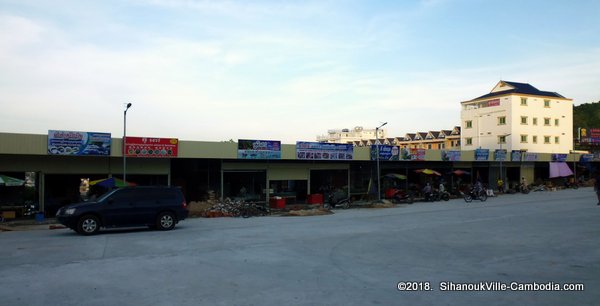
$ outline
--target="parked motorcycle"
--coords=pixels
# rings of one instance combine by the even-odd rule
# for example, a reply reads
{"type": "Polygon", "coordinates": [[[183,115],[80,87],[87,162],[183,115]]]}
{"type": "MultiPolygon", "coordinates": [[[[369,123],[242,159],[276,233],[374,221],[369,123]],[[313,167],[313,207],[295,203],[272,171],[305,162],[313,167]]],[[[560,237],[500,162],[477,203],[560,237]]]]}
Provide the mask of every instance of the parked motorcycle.
{"type": "Polygon", "coordinates": [[[332,193],[328,195],[328,199],[327,200],[324,204],[324,208],[329,209],[339,208],[346,209],[350,207],[351,203],[351,198],[344,195],[343,197],[336,196],[336,193],[332,193]]]}
{"type": "Polygon", "coordinates": [[[472,189],[471,190],[463,195],[464,197],[465,202],[471,202],[474,200],[479,200],[482,202],[486,201],[488,196],[487,195],[486,191],[483,189],[478,190],[472,189]]]}
{"type": "Polygon", "coordinates": [[[543,191],[547,191],[547,189],[545,185],[543,184],[541,184],[537,186],[532,186],[530,189],[535,192],[543,191]]]}
{"type": "Polygon", "coordinates": [[[400,189],[397,189],[394,193],[391,198],[391,201],[394,203],[406,202],[408,204],[412,204],[414,201],[414,193],[413,193],[409,191],[408,192],[400,189]]]}
{"type": "Polygon", "coordinates": [[[23,214],[25,216],[32,216],[36,214],[38,212],[36,208],[36,204],[35,204],[31,201],[26,201],[24,205],[23,214]]]}
{"type": "Polygon", "coordinates": [[[444,191],[434,190],[433,195],[434,201],[438,201],[442,200],[445,201],[449,201],[450,197],[450,194],[446,191],[444,191]]]}

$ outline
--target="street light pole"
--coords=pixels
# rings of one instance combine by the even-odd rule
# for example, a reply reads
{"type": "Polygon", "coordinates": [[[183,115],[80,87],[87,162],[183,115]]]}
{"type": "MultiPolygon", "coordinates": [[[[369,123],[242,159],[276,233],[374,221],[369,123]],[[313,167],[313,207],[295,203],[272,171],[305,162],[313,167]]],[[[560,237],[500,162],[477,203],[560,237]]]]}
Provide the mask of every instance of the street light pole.
{"type": "Polygon", "coordinates": [[[128,103],[125,110],[124,111],[124,128],[122,145],[123,163],[123,178],[124,184],[128,184],[126,182],[126,119],[127,111],[132,105],[132,103],[128,103]]]}
{"type": "Polygon", "coordinates": [[[387,122],[386,122],[377,127],[376,130],[376,153],[377,173],[377,189],[378,201],[381,202],[380,182],[380,173],[379,154],[379,144],[380,146],[378,130],[387,124],[387,122]]]}
{"type": "MultiPolygon", "coordinates": [[[[503,176],[503,170],[502,166],[503,158],[500,158],[499,164],[500,172],[500,179],[502,182],[502,192],[504,192],[506,184],[504,181],[503,176]]],[[[504,140],[505,143],[506,139],[506,137],[511,135],[510,132],[509,134],[505,134],[501,136],[504,139],[501,139],[502,141],[499,142],[500,148],[501,154],[502,152],[502,146],[504,140]]],[[[504,156],[506,156],[505,154],[504,156]]]]}

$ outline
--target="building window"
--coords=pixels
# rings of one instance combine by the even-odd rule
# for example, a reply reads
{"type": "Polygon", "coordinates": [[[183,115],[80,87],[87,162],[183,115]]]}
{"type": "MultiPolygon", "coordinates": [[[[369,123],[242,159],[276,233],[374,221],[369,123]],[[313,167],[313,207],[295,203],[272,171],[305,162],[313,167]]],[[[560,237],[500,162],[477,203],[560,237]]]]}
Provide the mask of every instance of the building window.
{"type": "Polygon", "coordinates": [[[545,144],[549,144],[551,143],[550,140],[550,136],[544,136],[544,142],[545,144]]]}
{"type": "Polygon", "coordinates": [[[560,143],[559,140],[559,136],[555,136],[554,138],[555,144],[559,144],[560,143]]]}
{"type": "Polygon", "coordinates": [[[440,148],[443,149],[445,149],[445,144],[441,143],[443,144],[440,144],[440,148]]]}
{"type": "Polygon", "coordinates": [[[544,100],[544,107],[546,108],[550,108],[550,100],[544,100]]]}
{"type": "Polygon", "coordinates": [[[521,100],[521,105],[523,106],[527,106],[527,98],[522,97],[521,100]]]}
{"type": "Polygon", "coordinates": [[[550,126],[550,118],[544,118],[544,125],[546,126],[550,126]]]}
{"type": "Polygon", "coordinates": [[[521,124],[523,125],[527,125],[527,123],[528,117],[526,116],[521,116],[521,124]]]}
{"type": "Polygon", "coordinates": [[[498,117],[498,125],[506,125],[506,117],[504,116],[500,117],[498,117]]]}
{"type": "Polygon", "coordinates": [[[559,126],[559,119],[554,119],[554,124],[555,126],[559,126]]]}
{"type": "Polygon", "coordinates": [[[532,142],[535,144],[537,144],[537,136],[532,136],[532,142]]]}
{"type": "Polygon", "coordinates": [[[465,138],[466,142],[467,147],[468,146],[472,145],[472,138],[465,138]]]}
{"type": "Polygon", "coordinates": [[[432,149],[432,145],[430,144],[429,144],[426,146],[428,147],[426,148],[431,150],[432,149]]]}
{"type": "Polygon", "coordinates": [[[498,144],[506,144],[506,136],[504,135],[502,136],[498,136],[498,144]]]}
{"type": "Polygon", "coordinates": [[[520,135],[521,139],[521,143],[527,143],[527,140],[528,136],[526,135],[520,135]]]}
{"type": "Polygon", "coordinates": [[[466,128],[472,128],[472,122],[471,120],[467,120],[465,123],[466,128]]]}
{"type": "Polygon", "coordinates": [[[537,125],[538,123],[538,119],[537,121],[538,118],[537,117],[533,117],[532,121],[533,120],[532,124],[533,122],[533,125],[537,125]]]}

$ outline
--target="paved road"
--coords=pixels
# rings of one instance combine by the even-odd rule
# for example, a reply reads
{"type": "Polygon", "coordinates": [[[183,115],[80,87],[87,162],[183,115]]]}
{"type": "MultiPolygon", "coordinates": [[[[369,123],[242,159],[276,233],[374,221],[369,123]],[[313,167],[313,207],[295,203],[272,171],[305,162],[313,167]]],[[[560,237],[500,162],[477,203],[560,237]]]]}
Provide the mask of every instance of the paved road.
{"type": "Polygon", "coordinates": [[[461,200],[431,203],[417,203],[389,209],[349,209],[329,216],[196,219],[186,220],[171,232],[139,230],[112,231],[91,237],[80,236],[69,230],[9,232],[0,233],[0,305],[340,305],[598,305],[600,284],[600,209],[591,188],[553,192],[537,192],[526,195],[509,195],[468,204],[461,200]],[[440,291],[451,286],[450,281],[456,288],[466,282],[537,283],[583,283],[586,291],[568,292],[530,291],[440,291]],[[431,286],[432,291],[398,291],[399,281],[420,281],[419,289],[431,286]]]}

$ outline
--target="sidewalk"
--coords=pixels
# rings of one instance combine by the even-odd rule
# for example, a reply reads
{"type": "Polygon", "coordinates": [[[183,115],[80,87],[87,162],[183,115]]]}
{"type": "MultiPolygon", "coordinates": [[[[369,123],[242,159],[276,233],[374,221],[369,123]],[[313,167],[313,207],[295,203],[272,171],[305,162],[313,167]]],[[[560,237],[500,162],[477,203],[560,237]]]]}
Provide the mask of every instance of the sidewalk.
{"type": "Polygon", "coordinates": [[[41,222],[38,222],[33,219],[9,220],[9,221],[0,222],[0,231],[16,231],[37,230],[41,230],[56,229],[65,228],[63,225],[59,224],[55,218],[48,218],[41,222]]]}

